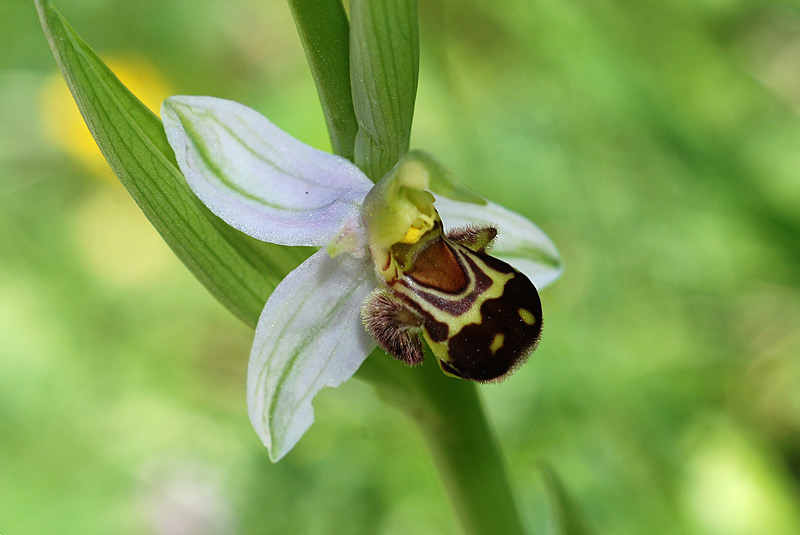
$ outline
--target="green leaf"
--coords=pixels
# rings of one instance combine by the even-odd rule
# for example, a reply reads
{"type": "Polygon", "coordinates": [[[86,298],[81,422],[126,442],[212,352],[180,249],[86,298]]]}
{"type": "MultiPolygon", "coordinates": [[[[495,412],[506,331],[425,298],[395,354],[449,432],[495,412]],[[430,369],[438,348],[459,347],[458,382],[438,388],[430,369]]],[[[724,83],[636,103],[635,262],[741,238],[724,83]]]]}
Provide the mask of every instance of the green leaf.
{"type": "Polygon", "coordinates": [[[384,176],[408,150],[418,80],[419,58],[417,0],[352,0],[350,5],[351,21],[350,46],[351,81],[354,108],[359,127],[355,143],[355,162],[374,182],[384,176]]]}
{"type": "Polygon", "coordinates": [[[354,113],[349,74],[349,24],[341,0],[288,0],[317,90],[334,152],[352,161],[354,157],[354,141],[358,127],[354,113]]]}
{"type": "Polygon", "coordinates": [[[211,213],[190,190],[177,167],[159,119],[130,92],[67,23],[50,2],[35,0],[42,26],[61,71],[88,126],[110,166],[145,214],[175,253],[218,300],[245,323],[254,326],[268,296],[285,275],[309,254],[308,250],[275,246],[257,241],[230,227],[211,213]]]}
{"type": "Polygon", "coordinates": [[[548,535],[591,535],[595,533],[589,527],[580,510],[568,494],[566,489],[554,470],[545,464],[540,467],[545,482],[549,503],[550,516],[548,530],[548,535]]]}

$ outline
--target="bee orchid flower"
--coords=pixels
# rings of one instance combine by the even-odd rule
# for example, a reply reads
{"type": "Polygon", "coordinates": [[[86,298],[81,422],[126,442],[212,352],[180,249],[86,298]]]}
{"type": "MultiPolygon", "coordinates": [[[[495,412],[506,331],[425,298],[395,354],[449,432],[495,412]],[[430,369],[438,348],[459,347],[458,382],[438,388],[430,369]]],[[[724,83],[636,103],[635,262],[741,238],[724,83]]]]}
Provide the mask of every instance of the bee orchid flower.
{"type": "Polygon", "coordinates": [[[168,140],[190,187],[212,212],[237,229],[260,240],[288,246],[319,246],[319,250],[284,278],[267,301],[257,325],[248,368],[247,389],[249,416],[271,459],[276,462],[294,446],[313,421],[312,399],[323,386],[335,387],[352,376],[376,346],[412,366],[423,360],[423,339],[447,375],[483,382],[501,380],[522,363],[537,343],[543,326],[538,290],[554,281],[562,271],[559,255],[548,237],[526,218],[490,202],[463,187],[433,157],[413,150],[375,185],[349,160],[312,148],[286,134],[259,113],[240,104],[211,97],[176,96],[165,100],[161,112],[168,140]]]}

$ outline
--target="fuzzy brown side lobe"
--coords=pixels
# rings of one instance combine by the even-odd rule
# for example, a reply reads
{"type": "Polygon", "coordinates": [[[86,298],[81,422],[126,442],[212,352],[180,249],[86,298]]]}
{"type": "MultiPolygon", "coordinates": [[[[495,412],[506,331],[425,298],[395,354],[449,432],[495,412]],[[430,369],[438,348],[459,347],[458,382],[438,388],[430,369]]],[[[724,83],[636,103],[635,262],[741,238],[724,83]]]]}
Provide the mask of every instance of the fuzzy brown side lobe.
{"type": "Polygon", "coordinates": [[[419,334],[419,329],[422,324],[422,320],[400,302],[380,290],[369,297],[362,311],[362,316],[365,327],[384,351],[411,366],[420,365],[424,359],[424,354],[419,334]]]}
{"type": "Polygon", "coordinates": [[[470,225],[468,226],[451,229],[446,235],[447,239],[468,248],[474,252],[483,253],[487,252],[491,247],[498,233],[497,227],[491,226],[484,226],[470,225]]]}

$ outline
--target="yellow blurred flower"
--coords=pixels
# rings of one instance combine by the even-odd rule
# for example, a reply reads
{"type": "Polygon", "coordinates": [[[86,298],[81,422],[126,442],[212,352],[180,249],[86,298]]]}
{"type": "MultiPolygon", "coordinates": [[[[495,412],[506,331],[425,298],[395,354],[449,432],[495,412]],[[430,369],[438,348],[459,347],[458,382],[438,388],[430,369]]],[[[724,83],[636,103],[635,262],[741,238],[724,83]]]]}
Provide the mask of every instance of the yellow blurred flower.
{"type": "MultiPolygon", "coordinates": [[[[98,187],[84,196],[74,208],[71,229],[73,243],[84,265],[98,280],[123,287],[143,285],[155,280],[170,276],[179,265],[176,258],[155,229],[143,215],[136,204],[123,188],[98,187]]],[[[113,177],[110,168],[108,174],[113,177]]]]}
{"type": "MultiPolygon", "coordinates": [[[[174,263],[174,257],[133,201],[121,188],[99,188],[84,197],[74,209],[74,236],[76,248],[86,266],[101,279],[114,284],[127,285],[141,284],[165,274],[174,263]]],[[[46,79],[41,88],[39,105],[40,121],[46,139],[84,165],[92,175],[106,180],[108,184],[119,184],[96,144],[83,119],[61,74],[56,71],[46,79]]],[[[172,93],[167,82],[156,67],[147,59],[137,55],[121,55],[102,58],[126,86],[151,110],[158,114],[162,101],[172,93]]]]}
{"type": "MultiPolygon", "coordinates": [[[[46,139],[78,160],[87,167],[97,176],[107,179],[115,179],[113,174],[95,143],[60,73],[56,71],[44,81],[40,95],[40,120],[46,139]]],[[[158,114],[162,101],[172,93],[167,82],[156,67],[146,58],[135,55],[122,54],[103,58],[120,80],[151,110],[158,114]]]]}

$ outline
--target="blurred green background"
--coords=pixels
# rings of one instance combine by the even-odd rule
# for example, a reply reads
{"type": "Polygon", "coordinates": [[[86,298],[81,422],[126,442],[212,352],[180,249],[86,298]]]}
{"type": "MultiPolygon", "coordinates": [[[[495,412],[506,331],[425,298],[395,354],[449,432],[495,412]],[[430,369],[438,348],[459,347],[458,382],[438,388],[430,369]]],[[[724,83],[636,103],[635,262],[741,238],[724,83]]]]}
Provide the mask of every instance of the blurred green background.
{"type": "MultiPolygon", "coordinates": [[[[795,2],[739,0],[585,2],[564,0],[422,0],[421,4],[421,76],[412,145],[434,153],[474,189],[532,218],[555,240],[567,264],[565,276],[544,294],[546,333],[532,360],[504,384],[481,387],[531,530],[544,533],[547,507],[538,463],[554,467],[597,534],[800,534],[800,6],[795,2]]],[[[29,0],[2,0],[0,9],[0,534],[456,534],[455,520],[422,442],[411,423],[357,380],[324,392],[315,400],[317,423],[287,458],[273,466],[248,422],[245,405],[245,372],[251,333],[217,304],[171,254],[84,138],[29,0]]],[[[295,137],[322,148],[329,147],[320,109],[288,8],[282,0],[62,0],[55,3],[75,28],[153,107],[168,94],[206,94],[238,100],[258,109],[295,137]]]]}

